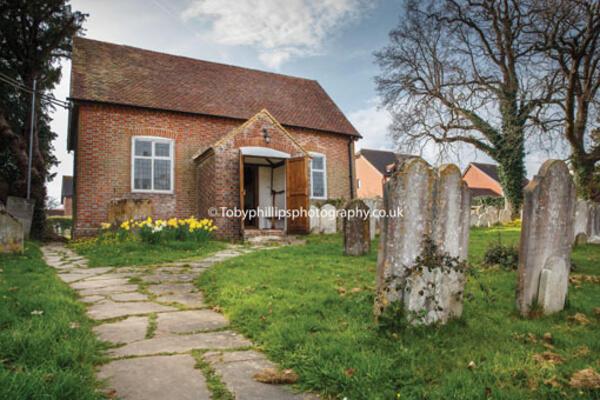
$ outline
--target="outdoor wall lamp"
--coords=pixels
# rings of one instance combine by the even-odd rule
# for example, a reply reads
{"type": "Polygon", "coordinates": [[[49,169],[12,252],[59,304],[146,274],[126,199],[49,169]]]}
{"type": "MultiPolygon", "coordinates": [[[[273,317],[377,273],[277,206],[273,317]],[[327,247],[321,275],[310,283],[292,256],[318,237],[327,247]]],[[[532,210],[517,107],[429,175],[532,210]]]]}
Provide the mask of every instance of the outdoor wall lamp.
{"type": "Polygon", "coordinates": [[[270,137],[268,133],[266,128],[262,128],[263,134],[266,144],[269,144],[270,142],[270,137]]]}

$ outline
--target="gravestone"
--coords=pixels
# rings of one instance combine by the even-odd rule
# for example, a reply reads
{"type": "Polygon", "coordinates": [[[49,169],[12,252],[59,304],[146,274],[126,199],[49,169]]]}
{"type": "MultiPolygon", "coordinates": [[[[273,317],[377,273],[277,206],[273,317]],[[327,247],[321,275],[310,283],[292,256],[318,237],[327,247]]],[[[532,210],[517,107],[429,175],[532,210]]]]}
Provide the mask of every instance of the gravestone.
{"type": "Polygon", "coordinates": [[[22,223],[6,211],[2,209],[0,212],[0,253],[23,253],[24,247],[24,232],[22,223]]]}
{"type": "Polygon", "coordinates": [[[499,210],[494,206],[490,206],[488,207],[487,207],[485,212],[487,219],[487,226],[490,227],[495,225],[498,224],[499,220],[499,210]]]}
{"type": "Polygon", "coordinates": [[[470,219],[470,226],[477,226],[479,220],[479,216],[475,214],[471,214],[470,219]]]}
{"type": "Polygon", "coordinates": [[[425,238],[431,238],[441,253],[466,261],[468,248],[470,217],[471,194],[461,177],[460,170],[454,165],[445,165],[437,169],[432,169],[421,158],[415,158],[403,164],[384,186],[384,209],[387,214],[382,221],[376,281],[375,316],[381,315],[392,303],[401,302],[411,324],[445,323],[451,318],[462,315],[463,294],[466,278],[464,270],[446,268],[442,265],[420,270],[412,268],[424,249],[425,238]]]}
{"type": "Polygon", "coordinates": [[[355,199],[348,202],[344,207],[345,214],[343,222],[344,242],[344,250],[345,254],[350,255],[357,256],[369,253],[371,245],[369,213],[370,208],[360,199],[355,199]]]}
{"type": "Polygon", "coordinates": [[[337,215],[335,206],[330,204],[326,204],[321,207],[320,214],[320,229],[321,233],[328,234],[336,233],[337,229],[336,220],[336,215],[337,215]]]}
{"type": "Polygon", "coordinates": [[[589,230],[592,224],[590,219],[593,207],[592,203],[582,199],[578,199],[576,203],[572,237],[574,242],[579,234],[583,233],[589,236],[590,234],[589,230]]]}
{"type": "Polygon", "coordinates": [[[502,209],[499,213],[499,222],[502,224],[507,224],[511,222],[512,220],[512,213],[511,211],[506,209],[502,209]]]}
{"type": "Polygon", "coordinates": [[[6,211],[15,218],[20,221],[22,225],[25,238],[28,238],[31,230],[32,221],[34,210],[34,206],[35,202],[32,200],[28,200],[24,198],[9,196],[7,196],[6,211]]]}
{"type": "Polygon", "coordinates": [[[520,312],[525,316],[529,314],[533,305],[537,303],[546,315],[563,309],[568,290],[568,283],[571,261],[571,251],[573,226],[576,203],[575,187],[565,163],[559,160],[548,160],[542,166],[538,174],[524,189],[523,215],[517,277],[516,300],[520,312]]]}
{"type": "Polygon", "coordinates": [[[486,214],[484,213],[485,214],[480,214],[478,219],[477,226],[480,227],[484,226],[488,226],[488,218],[486,214]]]}
{"type": "Polygon", "coordinates": [[[372,240],[374,239],[379,227],[379,211],[382,205],[380,200],[374,199],[363,199],[363,200],[370,210],[369,220],[370,238],[372,240]]]}
{"type": "Polygon", "coordinates": [[[586,233],[582,232],[581,232],[577,234],[573,242],[574,247],[575,246],[584,245],[588,243],[588,237],[586,233]]]}
{"type": "Polygon", "coordinates": [[[311,204],[310,209],[310,217],[309,221],[310,225],[310,232],[313,233],[320,233],[320,209],[317,207],[311,204]]]}

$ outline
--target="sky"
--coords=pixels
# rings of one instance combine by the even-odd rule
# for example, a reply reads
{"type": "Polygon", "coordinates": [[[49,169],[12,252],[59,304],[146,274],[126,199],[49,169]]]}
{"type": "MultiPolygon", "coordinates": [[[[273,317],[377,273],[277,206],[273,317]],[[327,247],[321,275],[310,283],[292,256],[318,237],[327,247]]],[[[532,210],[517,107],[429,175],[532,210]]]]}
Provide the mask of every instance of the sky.
{"type": "MultiPolygon", "coordinates": [[[[93,39],[128,45],[161,52],[268,71],[317,80],[363,137],[357,144],[357,148],[395,150],[399,147],[388,136],[388,129],[391,119],[387,111],[379,107],[379,100],[375,89],[374,78],[379,72],[372,53],[388,44],[388,34],[399,22],[401,0],[119,0],[71,0],[73,9],[88,13],[84,36],[93,39]]],[[[73,154],[66,151],[68,112],[58,108],[53,114],[52,129],[59,134],[54,143],[55,152],[60,164],[52,170],[58,174],[48,186],[48,195],[59,200],[63,175],[73,175],[73,154]]],[[[491,162],[486,155],[463,146],[451,160],[464,169],[470,161],[491,162]]],[[[63,60],[63,78],[52,94],[60,100],[69,97],[70,60],[63,60]]],[[[531,153],[526,158],[528,176],[533,175],[547,156],[540,153],[531,153]]],[[[422,149],[422,156],[431,163],[439,162],[435,146],[422,149]]]]}

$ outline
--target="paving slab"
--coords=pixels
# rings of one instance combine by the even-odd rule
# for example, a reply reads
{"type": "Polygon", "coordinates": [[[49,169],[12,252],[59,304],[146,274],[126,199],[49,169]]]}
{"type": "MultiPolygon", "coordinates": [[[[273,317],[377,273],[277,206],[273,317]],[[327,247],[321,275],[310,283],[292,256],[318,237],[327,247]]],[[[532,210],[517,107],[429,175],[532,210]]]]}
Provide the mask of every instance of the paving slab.
{"type": "Polygon", "coordinates": [[[149,302],[122,302],[118,303],[107,300],[103,300],[88,307],[87,313],[88,317],[98,320],[102,320],[115,318],[130,315],[149,314],[147,313],[173,311],[177,310],[176,308],[149,302]]]}
{"type": "Polygon", "coordinates": [[[145,301],[149,300],[148,296],[145,294],[137,292],[129,292],[125,293],[119,293],[111,294],[110,297],[115,301],[145,301]]]}
{"type": "Polygon", "coordinates": [[[194,285],[190,283],[167,283],[163,284],[151,285],[147,287],[148,291],[156,295],[166,294],[173,293],[183,293],[197,291],[194,285]]]}
{"type": "Polygon", "coordinates": [[[85,280],[89,281],[111,279],[126,278],[138,276],[141,273],[131,272],[119,272],[115,273],[109,273],[91,276],[85,280]]]}
{"type": "Polygon", "coordinates": [[[105,297],[100,295],[91,295],[89,296],[84,296],[79,298],[80,301],[86,303],[94,303],[105,299],[105,297]]]}
{"type": "Polygon", "coordinates": [[[291,399],[296,400],[304,398],[302,395],[292,393],[290,388],[286,385],[278,385],[261,383],[254,380],[253,376],[267,368],[276,368],[276,365],[268,360],[260,353],[253,351],[236,351],[232,352],[223,352],[222,354],[215,352],[209,352],[203,355],[203,359],[209,362],[213,367],[217,374],[221,376],[228,389],[235,395],[236,400],[252,400],[273,399],[284,400],[291,399]]]}
{"type": "Polygon", "coordinates": [[[84,281],[76,282],[70,285],[72,288],[79,289],[89,289],[107,287],[123,285],[127,284],[129,281],[128,279],[120,278],[113,279],[86,280],[84,281]]]}
{"type": "Polygon", "coordinates": [[[196,277],[192,274],[185,274],[175,273],[171,274],[165,273],[159,273],[161,274],[147,275],[142,277],[143,282],[155,283],[172,282],[189,282],[191,281],[196,277]]]}
{"type": "Polygon", "coordinates": [[[81,273],[90,274],[91,276],[96,275],[104,274],[113,269],[115,268],[113,267],[98,267],[90,268],[86,267],[84,268],[74,268],[70,270],[69,269],[69,273],[81,273]]]}
{"type": "Polygon", "coordinates": [[[203,300],[203,295],[200,293],[181,293],[179,294],[166,295],[158,297],[155,301],[167,303],[178,303],[185,306],[190,307],[202,307],[206,306],[203,300]]]}
{"type": "Polygon", "coordinates": [[[148,317],[129,317],[121,321],[99,325],[94,327],[93,330],[101,340],[115,343],[128,343],[144,339],[147,331],[148,323],[148,317]]]}
{"type": "Polygon", "coordinates": [[[99,379],[108,379],[108,385],[116,390],[116,395],[120,398],[130,400],[162,400],[166,399],[189,400],[210,400],[211,396],[204,377],[200,370],[194,368],[196,363],[192,355],[160,356],[147,357],[119,360],[111,362],[102,366],[98,375],[99,379]]]}
{"type": "Polygon", "coordinates": [[[115,358],[119,357],[137,355],[150,355],[162,353],[174,353],[185,352],[194,349],[225,349],[251,345],[250,341],[231,331],[222,331],[218,332],[200,333],[188,335],[163,335],[150,339],[143,340],[131,343],[122,347],[111,350],[110,355],[115,358]]]}
{"type": "Polygon", "coordinates": [[[223,315],[206,309],[200,310],[191,310],[175,312],[163,313],[158,314],[157,319],[157,332],[160,333],[164,332],[183,333],[212,330],[224,327],[228,325],[228,321],[223,315]]]}
{"type": "Polygon", "coordinates": [[[91,274],[72,273],[68,272],[66,273],[61,273],[57,274],[60,279],[65,282],[68,283],[74,282],[80,280],[87,278],[91,276],[91,274]]]}
{"type": "Polygon", "coordinates": [[[101,295],[110,295],[116,293],[134,292],[138,290],[138,286],[130,284],[128,285],[122,285],[107,287],[95,288],[79,290],[78,292],[80,296],[101,295]]]}

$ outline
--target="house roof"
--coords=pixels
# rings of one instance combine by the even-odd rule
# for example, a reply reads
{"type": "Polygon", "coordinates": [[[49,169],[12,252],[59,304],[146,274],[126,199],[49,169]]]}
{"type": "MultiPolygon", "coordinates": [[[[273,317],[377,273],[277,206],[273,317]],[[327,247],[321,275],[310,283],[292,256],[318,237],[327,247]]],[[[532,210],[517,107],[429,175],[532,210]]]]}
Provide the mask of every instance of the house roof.
{"type": "MultiPolygon", "coordinates": [[[[470,165],[474,166],[483,172],[487,175],[492,179],[499,183],[500,183],[500,180],[497,168],[497,165],[494,164],[482,163],[471,162],[470,165]]],[[[529,179],[523,178],[523,187],[527,185],[529,183],[529,179]]]]}
{"type": "Polygon", "coordinates": [[[61,200],[61,205],[62,203],[64,198],[67,197],[72,197],[73,195],[73,177],[71,176],[63,176],[62,179],[61,200]]]}
{"type": "Polygon", "coordinates": [[[486,188],[469,188],[469,189],[471,193],[472,197],[488,196],[495,197],[502,197],[502,196],[490,189],[486,188]]]}
{"type": "Polygon", "coordinates": [[[94,101],[247,120],[264,108],[268,109],[283,125],[308,128],[358,137],[361,136],[323,89],[317,81],[161,53],[122,45],[75,37],[73,43],[71,90],[70,97],[74,100],[94,101]]]}
{"type": "Polygon", "coordinates": [[[399,161],[403,161],[407,159],[415,157],[415,156],[406,154],[396,153],[389,151],[376,150],[368,149],[361,149],[357,154],[357,156],[363,156],[383,175],[389,175],[390,171],[389,166],[394,164],[399,161]]]}

